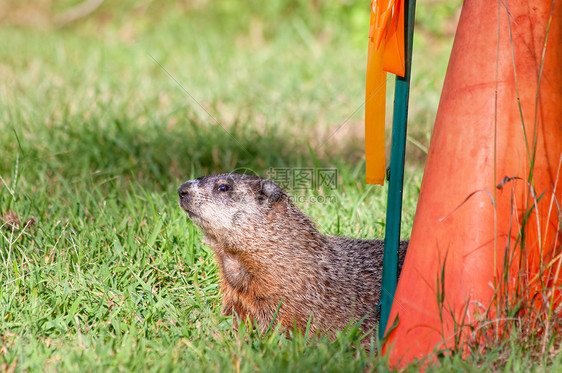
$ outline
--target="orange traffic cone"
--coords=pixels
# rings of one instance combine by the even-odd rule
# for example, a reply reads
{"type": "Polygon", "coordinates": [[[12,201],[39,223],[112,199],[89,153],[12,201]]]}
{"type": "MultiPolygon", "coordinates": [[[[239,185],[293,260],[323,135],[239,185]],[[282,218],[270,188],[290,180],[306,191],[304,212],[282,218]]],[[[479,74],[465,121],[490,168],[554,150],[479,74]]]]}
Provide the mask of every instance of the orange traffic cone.
{"type": "MultiPolygon", "coordinates": [[[[458,348],[467,336],[467,326],[473,326],[484,318],[491,319],[500,314],[498,303],[507,299],[500,291],[505,287],[509,296],[520,294],[523,286],[529,293],[559,284],[561,241],[562,169],[562,2],[523,0],[496,2],[481,0],[465,0],[462,11],[438,111],[409,247],[393,303],[383,352],[389,354],[391,364],[401,366],[416,358],[424,358],[434,351],[458,348]]],[[[560,302],[559,293],[550,291],[548,302],[560,302]]]]}

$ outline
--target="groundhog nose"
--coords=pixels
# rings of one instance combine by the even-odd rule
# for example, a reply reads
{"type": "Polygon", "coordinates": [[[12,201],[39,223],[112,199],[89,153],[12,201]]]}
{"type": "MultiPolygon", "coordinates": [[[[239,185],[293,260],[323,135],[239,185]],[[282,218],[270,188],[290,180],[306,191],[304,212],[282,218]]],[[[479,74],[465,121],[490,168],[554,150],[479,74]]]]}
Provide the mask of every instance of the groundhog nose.
{"type": "Polygon", "coordinates": [[[183,198],[188,195],[191,182],[189,181],[187,181],[178,188],[178,193],[180,198],[183,198]]]}

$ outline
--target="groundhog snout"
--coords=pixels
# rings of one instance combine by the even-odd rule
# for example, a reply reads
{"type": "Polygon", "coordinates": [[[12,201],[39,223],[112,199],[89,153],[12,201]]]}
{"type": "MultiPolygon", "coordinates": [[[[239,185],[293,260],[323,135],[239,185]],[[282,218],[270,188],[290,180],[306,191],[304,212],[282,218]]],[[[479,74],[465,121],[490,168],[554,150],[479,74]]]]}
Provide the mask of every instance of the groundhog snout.
{"type": "Polygon", "coordinates": [[[190,180],[182,184],[178,189],[179,201],[181,206],[183,207],[187,206],[190,202],[190,190],[194,181],[190,180]]]}
{"type": "Polygon", "coordinates": [[[188,192],[190,184],[190,181],[187,181],[178,188],[178,193],[180,198],[183,198],[188,195],[189,192],[188,192]]]}

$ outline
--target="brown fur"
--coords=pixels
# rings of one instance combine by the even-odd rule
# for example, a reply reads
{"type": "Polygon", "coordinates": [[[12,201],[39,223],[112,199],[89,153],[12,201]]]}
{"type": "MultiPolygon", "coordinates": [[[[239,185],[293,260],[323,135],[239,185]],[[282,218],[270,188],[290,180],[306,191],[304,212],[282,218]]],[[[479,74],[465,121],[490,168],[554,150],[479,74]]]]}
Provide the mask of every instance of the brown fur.
{"type": "MultiPolygon", "coordinates": [[[[202,228],[208,244],[214,250],[220,271],[223,300],[223,314],[230,315],[235,313],[242,319],[248,317],[256,321],[261,331],[268,328],[280,304],[276,321],[288,328],[297,327],[304,330],[309,320],[312,333],[318,331],[328,333],[342,329],[350,323],[364,319],[361,325],[363,332],[377,327],[382,268],[383,241],[353,239],[340,236],[328,236],[320,233],[313,222],[294,205],[286,193],[272,181],[249,175],[223,174],[188,181],[179,187],[180,204],[195,224],[202,228]]],[[[400,250],[400,266],[404,258],[407,242],[402,242],[400,250]]]]}

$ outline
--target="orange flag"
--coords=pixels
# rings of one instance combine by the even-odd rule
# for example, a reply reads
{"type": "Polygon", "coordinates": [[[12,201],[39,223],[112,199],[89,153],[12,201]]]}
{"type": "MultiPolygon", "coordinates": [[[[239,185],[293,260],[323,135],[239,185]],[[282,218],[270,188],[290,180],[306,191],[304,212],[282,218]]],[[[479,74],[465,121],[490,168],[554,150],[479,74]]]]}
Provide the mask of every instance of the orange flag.
{"type": "Polygon", "coordinates": [[[371,4],[371,10],[366,81],[365,126],[366,170],[366,182],[370,184],[384,184],[386,163],[385,156],[385,115],[386,93],[386,71],[402,76],[405,72],[404,41],[404,5],[402,0],[373,0],[371,4]]]}

